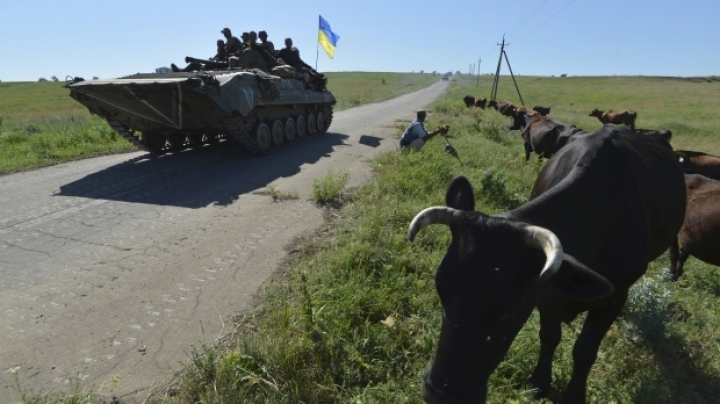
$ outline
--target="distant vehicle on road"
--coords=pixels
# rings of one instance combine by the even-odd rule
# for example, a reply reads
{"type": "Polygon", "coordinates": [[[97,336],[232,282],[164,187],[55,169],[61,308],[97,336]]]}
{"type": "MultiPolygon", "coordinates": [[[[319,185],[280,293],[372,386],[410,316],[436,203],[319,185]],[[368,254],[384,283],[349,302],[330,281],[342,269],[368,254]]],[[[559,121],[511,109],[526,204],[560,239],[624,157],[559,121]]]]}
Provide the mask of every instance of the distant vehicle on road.
{"type": "Polygon", "coordinates": [[[452,72],[448,72],[443,76],[442,80],[446,80],[446,81],[450,80],[451,76],[452,76],[452,72]]]}

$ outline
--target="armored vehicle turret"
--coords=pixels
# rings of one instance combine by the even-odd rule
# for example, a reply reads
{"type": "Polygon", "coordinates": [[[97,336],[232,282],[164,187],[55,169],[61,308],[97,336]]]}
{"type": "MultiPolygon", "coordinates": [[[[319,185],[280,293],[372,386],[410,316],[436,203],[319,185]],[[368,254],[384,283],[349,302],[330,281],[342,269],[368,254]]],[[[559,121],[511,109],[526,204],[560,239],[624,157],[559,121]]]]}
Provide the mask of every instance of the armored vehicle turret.
{"type": "Polygon", "coordinates": [[[167,73],[140,73],[115,79],[87,81],[77,77],[66,84],[72,98],[86,106],[90,112],[107,120],[111,127],[126,139],[140,148],[155,153],[160,153],[199,144],[216,142],[221,138],[235,140],[253,154],[268,154],[285,147],[311,135],[327,131],[332,120],[335,98],[323,85],[307,84],[301,80],[273,75],[258,69],[239,69],[235,70],[167,73]]]}

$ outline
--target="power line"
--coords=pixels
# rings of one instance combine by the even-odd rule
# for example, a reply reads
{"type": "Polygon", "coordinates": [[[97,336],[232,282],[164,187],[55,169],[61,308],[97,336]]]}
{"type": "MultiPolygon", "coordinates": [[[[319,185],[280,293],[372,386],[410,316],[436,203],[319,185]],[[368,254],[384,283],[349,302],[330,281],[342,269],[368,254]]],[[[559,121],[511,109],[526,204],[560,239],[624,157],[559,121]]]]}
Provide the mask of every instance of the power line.
{"type": "Polygon", "coordinates": [[[522,39],[528,36],[533,32],[544,25],[546,23],[557,15],[574,2],[577,0],[572,0],[568,3],[557,12],[544,21],[539,25],[530,31],[528,32],[523,36],[516,39],[522,39]]]}
{"type": "Polygon", "coordinates": [[[549,0],[541,0],[541,2],[532,10],[530,12],[520,23],[520,24],[513,29],[508,35],[509,36],[513,35],[516,32],[521,28],[540,10],[549,0]]]}

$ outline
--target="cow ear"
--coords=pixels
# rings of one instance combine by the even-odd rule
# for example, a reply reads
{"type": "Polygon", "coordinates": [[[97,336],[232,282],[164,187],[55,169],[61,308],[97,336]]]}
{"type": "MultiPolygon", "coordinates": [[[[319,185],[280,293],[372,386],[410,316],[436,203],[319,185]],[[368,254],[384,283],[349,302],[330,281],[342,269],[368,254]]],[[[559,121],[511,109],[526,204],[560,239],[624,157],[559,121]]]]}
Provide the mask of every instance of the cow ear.
{"type": "Polygon", "coordinates": [[[614,287],[606,278],[587,267],[570,255],[563,254],[563,261],[558,271],[548,280],[554,287],[570,297],[577,300],[590,301],[606,297],[610,295],[614,292],[614,287]]]}
{"type": "Polygon", "coordinates": [[[475,211],[475,198],[472,186],[467,178],[463,176],[457,176],[450,184],[446,193],[446,206],[451,207],[455,209],[469,211],[475,211]]]}

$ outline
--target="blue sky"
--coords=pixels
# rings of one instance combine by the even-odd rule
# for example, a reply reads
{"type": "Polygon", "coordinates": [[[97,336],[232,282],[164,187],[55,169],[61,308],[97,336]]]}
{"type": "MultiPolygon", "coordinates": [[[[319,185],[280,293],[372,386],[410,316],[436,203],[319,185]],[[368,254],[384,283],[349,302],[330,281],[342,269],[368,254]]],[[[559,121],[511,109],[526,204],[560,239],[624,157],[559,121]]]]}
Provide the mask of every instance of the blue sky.
{"type": "Polygon", "coordinates": [[[496,68],[499,49],[497,45],[505,32],[509,45],[507,51],[514,73],[524,75],[664,75],[673,76],[720,75],[720,0],[594,1],[582,0],[440,1],[419,0],[411,1],[322,1],[316,0],[236,2],[230,1],[127,1],[87,0],[45,1],[3,1],[0,16],[0,81],[35,81],[39,78],[74,76],[109,78],[139,72],[147,72],[172,63],[182,65],[185,56],[212,57],[221,28],[229,26],[238,37],[242,31],[265,30],[278,48],[286,37],[292,37],[304,60],[315,65],[318,15],[323,15],[340,38],[334,60],[328,59],[321,50],[318,66],[319,71],[467,71],[470,64],[482,57],[481,72],[488,73],[496,68]]]}

